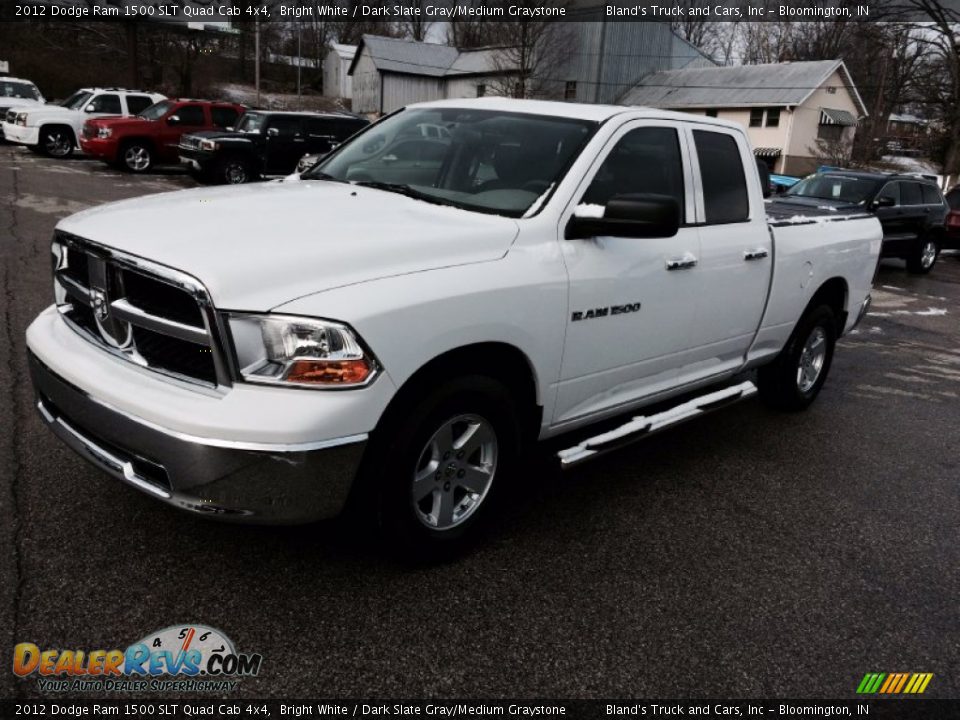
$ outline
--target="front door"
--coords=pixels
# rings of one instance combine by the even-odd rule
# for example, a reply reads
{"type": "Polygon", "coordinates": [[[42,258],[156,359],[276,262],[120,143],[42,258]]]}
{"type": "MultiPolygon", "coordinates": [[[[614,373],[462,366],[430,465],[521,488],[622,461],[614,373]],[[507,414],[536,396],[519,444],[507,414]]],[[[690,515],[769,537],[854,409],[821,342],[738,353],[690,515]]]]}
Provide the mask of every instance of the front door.
{"type": "Polygon", "coordinates": [[[572,213],[602,212],[606,202],[616,195],[635,193],[667,194],[675,197],[681,209],[681,227],[674,237],[645,239],[609,237],[560,241],[569,277],[568,322],[554,424],[564,424],[619,409],[635,401],[672,387],[677,374],[676,357],[694,343],[690,329],[695,319],[700,273],[697,264],[700,252],[699,230],[692,225],[694,212],[689,149],[680,124],[660,121],[634,121],[625,123],[609,141],[578,190],[573,202],[561,218],[560,235],[572,213]]]}
{"type": "Polygon", "coordinates": [[[301,118],[294,116],[277,116],[269,119],[265,131],[265,141],[266,149],[265,153],[264,170],[265,174],[288,174],[295,170],[298,161],[306,151],[306,140],[301,124],[301,118]]]}

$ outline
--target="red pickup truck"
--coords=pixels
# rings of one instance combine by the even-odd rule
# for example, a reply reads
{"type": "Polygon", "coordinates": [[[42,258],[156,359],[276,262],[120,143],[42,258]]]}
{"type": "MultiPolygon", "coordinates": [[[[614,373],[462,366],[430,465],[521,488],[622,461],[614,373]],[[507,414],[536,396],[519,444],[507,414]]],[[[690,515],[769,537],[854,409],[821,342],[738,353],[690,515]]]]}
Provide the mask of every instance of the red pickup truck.
{"type": "Polygon", "coordinates": [[[200,131],[222,129],[236,125],[237,119],[245,110],[244,106],[231,103],[186,99],[166,99],[149,107],[135,117],[108,117],[91,119],[85,123],[80,140],[80,146],[84,153],[101,159],[107,163],[135,173],[144,173],[156,164],[178,163],[178,145],[182,134],[200,131]]]}

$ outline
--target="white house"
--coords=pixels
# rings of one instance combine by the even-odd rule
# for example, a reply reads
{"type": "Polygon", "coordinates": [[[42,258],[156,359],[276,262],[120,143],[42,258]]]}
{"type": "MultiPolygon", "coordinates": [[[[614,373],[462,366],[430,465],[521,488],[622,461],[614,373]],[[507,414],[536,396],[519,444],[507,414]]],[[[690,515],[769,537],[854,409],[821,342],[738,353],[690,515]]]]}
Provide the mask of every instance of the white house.
{"type": "Polygon", "coordinates": [[[624,97],[623,103],[698,113],[738,122],[746,128],[756,154],[765,159],[774,172],[796,175],[808,174],[820,163],[816,156],[818,140],[852,142],[857,124],[869,114],[844,63],[839,60],[828,60],[722,67],[681,69],[656,73],[644,78],[641,83],[624,97]]]}
{"type": "Polygon", "coordinates": [[[352,98],[352,77],[348,74],[358,46],[335,43],[331,43],[330,48],[323,61],[323,95],[330,97],[352,98]]]}
{"type": "MultiPolygon", "coordinates": [[[[582,102],[617,103],[645,76],[660,70],[714,65],[713,61],[672,31],[669,24],[601,20],[604,16],[602,5],[575,9],[578,22],[563,23],[568,34],[569,51],[563,61],[546,70],[547,76],[538,78],[548,87],[550,97],[582,102]]],[[[370,114],[389,113],[410,103],[447,98],[475,97],[504,90],[512,73],[502,48],[460,49],[446,45],[366,35],[359,44],[350,70],[353,80],[353,111],[370,114]]]]}

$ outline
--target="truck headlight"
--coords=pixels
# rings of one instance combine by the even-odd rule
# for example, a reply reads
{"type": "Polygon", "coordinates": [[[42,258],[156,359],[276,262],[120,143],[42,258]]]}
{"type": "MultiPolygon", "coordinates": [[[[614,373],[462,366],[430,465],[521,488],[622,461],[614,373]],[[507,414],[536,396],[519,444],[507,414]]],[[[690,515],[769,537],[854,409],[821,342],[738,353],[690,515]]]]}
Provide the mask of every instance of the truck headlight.
{"type": "Polygon", "coordinates": [[[242,379],[248,382],[269,384],[317,387],[353,387],[367,385],[375,376],[379,368],[377,361],[351,328],[339,322],[294,316],[230,314],[228,320],[242,379]]]}
{"type": "Polygon", "coordinates": [[[101,127],[98,131],[98,137],[102,139],[108,138],[112,136],[112,129],[107,127],[101,127]]]}
{"type": "Polygon", "coordinates": [[[200,141],[200,146],[201,150],[214,151],[218,149],[218,142],[211,140],[205,139],[200,141]]]}
{"type": "Polygon", "coordinates": [[[26,126],[27,122],[27,113],[23,112],[22,113],[18,113],[15,120],[15,125],[26,126]]]}

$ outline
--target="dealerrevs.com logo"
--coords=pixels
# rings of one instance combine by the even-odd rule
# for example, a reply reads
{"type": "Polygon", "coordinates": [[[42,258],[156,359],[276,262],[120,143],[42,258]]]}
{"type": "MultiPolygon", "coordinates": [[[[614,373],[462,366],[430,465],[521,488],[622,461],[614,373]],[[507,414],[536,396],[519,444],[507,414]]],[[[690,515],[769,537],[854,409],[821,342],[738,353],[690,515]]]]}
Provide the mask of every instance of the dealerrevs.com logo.
{"type": "Polygon", "coordinates": [[[220,631],[203,625],[174,625],[148,635],[124,649],[97,649],[88,651],[77,649],[42,649],[34,643],[25,642],[15,645],[13,657],[13,672],[20,677],[37,676],[38,689],[44,692],[142,692],[146,691],[221,692],[234,690],[242,678],[256,676],[262,663],[262,655],[238,653],[232,641],[220,631]]]}

